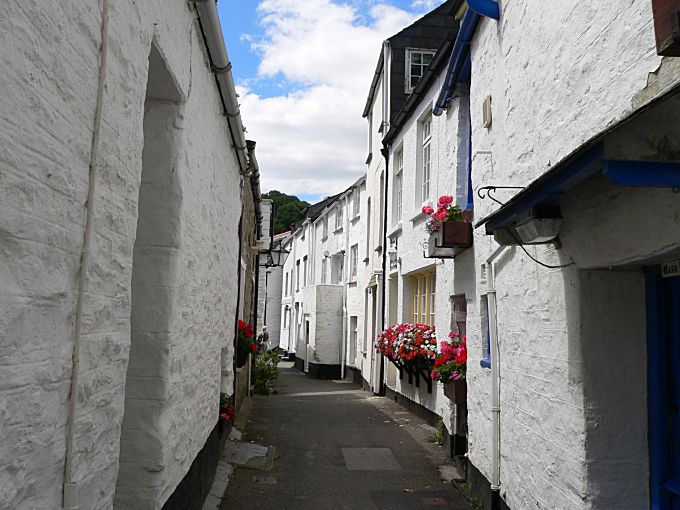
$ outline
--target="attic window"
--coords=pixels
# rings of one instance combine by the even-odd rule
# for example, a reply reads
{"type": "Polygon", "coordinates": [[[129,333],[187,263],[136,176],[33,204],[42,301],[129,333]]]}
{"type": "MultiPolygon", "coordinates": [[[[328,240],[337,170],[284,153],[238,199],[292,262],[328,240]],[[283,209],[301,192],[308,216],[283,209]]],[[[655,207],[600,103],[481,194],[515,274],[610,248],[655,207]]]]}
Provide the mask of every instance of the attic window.
{"type": "Polygon", "coordinates": [[[409,95],[413,90],[429,65],[432,60],[435,53],[435,50],[419,49],[406,49],[406,56],[405,79],[405,90],[409,95]]]}

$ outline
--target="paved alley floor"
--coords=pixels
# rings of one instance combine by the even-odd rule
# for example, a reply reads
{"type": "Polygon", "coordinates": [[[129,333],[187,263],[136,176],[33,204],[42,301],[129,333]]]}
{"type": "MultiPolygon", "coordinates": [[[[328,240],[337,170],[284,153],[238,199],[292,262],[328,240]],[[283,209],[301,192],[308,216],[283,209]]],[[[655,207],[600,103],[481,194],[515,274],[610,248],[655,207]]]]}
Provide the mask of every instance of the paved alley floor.
{"type": "Polygon", "coordinates": [[[455,510],[469,510],[469,504],[448,483],[441,480],[437,466],[446,456],[437,446],[427,446],[416,440],[420,420],[390,400],[374,396],[355,385],[342,382],[320,381],[300,373],[288,363],[280,363],[275,395],[255,398],[254,408],[244,439],[276,448],[277,457],[270,472],[237,467],[227,489],[220,509],[225,510],[250,509],[275,510],[363,509],[400,510],[445,508],[455,510]]]}

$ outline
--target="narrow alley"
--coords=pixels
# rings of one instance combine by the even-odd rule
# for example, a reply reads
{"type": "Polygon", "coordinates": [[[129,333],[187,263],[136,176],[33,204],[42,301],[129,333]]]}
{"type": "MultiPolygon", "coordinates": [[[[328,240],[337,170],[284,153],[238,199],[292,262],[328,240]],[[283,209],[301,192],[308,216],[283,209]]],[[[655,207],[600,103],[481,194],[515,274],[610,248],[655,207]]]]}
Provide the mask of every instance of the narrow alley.
{"type": "Polygon", "coordinates": [[[425,508],[470,509],[467,501],[446,481],[441,480],[438,466],[446,461],[445,449],[427,441],[434,431],[418,418],[391,400],[373,396],[352,383],[314,379],[294,369],[291,363],[281,363],[273,395],[255,398],[254,408],[243,440],[276,447],[277,457],[270,472],[238,467],[230,480],[221,509],[245,508],[272,509],[360,509],[401,510],[425,508]]]}

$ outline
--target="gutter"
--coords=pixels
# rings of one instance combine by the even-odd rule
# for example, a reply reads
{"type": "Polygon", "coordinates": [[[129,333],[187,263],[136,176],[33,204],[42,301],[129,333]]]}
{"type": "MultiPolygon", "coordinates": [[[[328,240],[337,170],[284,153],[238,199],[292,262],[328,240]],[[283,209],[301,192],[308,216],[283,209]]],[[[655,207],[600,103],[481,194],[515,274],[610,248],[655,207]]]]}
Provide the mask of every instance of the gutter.
{"type": "Polygon", "coordinates": [[[233,147],[236,153],[242,175],[248,173],[249,168],[247,154],[247,149],[237,96],[231,71],[232,65],[229,59],[225,45],[216,5],[216,0],[194,0],[199,17],[199,22],[211,61],[211,69],[215,76],[224,109],[227,119],[233,147]]]}
{"type": "Polygon", "coordinates": [[[481,17],[481,16],[470,7],[464,14],[456,40],[453,49],[444,84],[433,109],[433,115],[437,116],[441,115],[451,99],[453,99],[454,90],[467,60],[469,57],[471,41],[481,17]]]}

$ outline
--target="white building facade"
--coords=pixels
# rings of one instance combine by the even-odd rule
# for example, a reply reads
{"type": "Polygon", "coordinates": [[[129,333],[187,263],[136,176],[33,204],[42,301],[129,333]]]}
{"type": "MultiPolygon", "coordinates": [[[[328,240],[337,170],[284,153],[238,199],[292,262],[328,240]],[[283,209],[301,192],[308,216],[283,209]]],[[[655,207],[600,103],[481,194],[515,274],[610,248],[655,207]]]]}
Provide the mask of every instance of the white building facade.
{"type": "Polygon", "coordinates": [[[151,509],[172,508],[175,491],[217,429],[222,364],[227,367],[224,377],[233,382],[232,358],[238,290],[237,282],[241,196],[249,161],[214,2],[135,2],[27,2],[3,4],[2,87],[1,108],[0,215],[0,346],[1,352],[0,403],[0,506],[13,509],[100,508],[151,509]],[[218,87],[213,70],[220,70],[218,87]]]}

